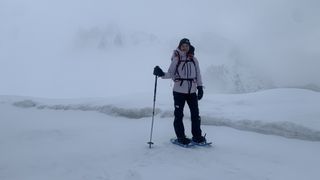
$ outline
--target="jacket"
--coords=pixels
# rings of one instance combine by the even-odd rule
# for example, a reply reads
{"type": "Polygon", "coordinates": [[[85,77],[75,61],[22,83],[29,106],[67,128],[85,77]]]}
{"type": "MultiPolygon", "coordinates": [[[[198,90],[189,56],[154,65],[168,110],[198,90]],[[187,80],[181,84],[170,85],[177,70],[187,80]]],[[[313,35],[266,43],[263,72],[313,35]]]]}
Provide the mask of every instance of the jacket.
{"type": "Polygon", "coordinates": [[[197,92],[197,86],[203,86],[199,63],[196,57],[188,57],[187,54],[178,49],[176,49],[173,53],[170,66],[168,70],[162,78],[165,79],[169,79],[171,78],[174,82],[174,84],[173,91],[176,92],[188,94],[197,92]]]}

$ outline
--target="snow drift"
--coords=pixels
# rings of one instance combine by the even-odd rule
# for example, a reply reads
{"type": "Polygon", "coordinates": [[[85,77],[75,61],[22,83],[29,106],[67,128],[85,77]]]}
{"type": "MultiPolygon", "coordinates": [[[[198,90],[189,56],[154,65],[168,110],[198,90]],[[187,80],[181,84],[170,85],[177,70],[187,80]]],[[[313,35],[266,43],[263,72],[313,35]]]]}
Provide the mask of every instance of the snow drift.
{"type": "MultiPolygon", "coordinates": [[[[200,104],[200,108],[202,113],[202,122],[204,125],[225,126],[241,130],[250,131],[265,134],[277,135],[282,137],[313,141],[320,141],[320,127],[318,122],[319,114],[317,107],[320,106],[320,98],[319,94],[308,90],[290,89],[278,89],[242,95],[223,95],[209,96],[204,99],[204,104],[200,104]],[[302,115],[304,120],[299,120],[302,115]],[[270,109],[268,112],[266,109],[270,109]]],[[[44,109],[66,111],[66,110],[79,111],[91,111],[98,112],[117,117],[123,117],[133,119],[138,119],[152,116],[152,108],[145,105],[146,98],[138,97],[140,103],[134,103],[130,105],[125,105],[129,102],[137,102],[136,98],[135,96],[111,101],[107,100],[98,101],[92,99],[90,103],[85,101],[70,103],[66,100],[62,103],[45,100],[38,100],[15,98],[6,102],[11,102],[14,106],[22,108],[35,108],[40,110],[44,109]]],[[[173,118],[173,112],[170,103],[167,99],[161,98],[158,107],[155,112],[158,118],[173,118]]],[[[187,112],[186,119],[189,119],[187,112]]],[[[185,111],[188,111],[186,106],[185,111]]]]}

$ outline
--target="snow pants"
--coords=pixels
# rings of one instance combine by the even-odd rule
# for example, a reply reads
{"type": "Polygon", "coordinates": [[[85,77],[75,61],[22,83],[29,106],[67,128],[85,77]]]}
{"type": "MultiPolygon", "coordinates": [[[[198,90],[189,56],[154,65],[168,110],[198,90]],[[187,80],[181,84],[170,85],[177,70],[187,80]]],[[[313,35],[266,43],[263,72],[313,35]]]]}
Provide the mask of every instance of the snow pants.
{"type": "Polygon", "coordinates": [[[188,105],[190,110],[191,116],[191,130],[193,137],[200,137],[202,132],[200,127],[201,123],[201,119],[199,115],[198,101],[197,94],[195,93],[187,94],[175,92],[173,92],[175,110],[174,111],[174,127],[177,138],[182,138],[186,137],[185,132],[183,121],[183,118],[184,114],[183,114],[185,102],[187,102],[188,105]]]}

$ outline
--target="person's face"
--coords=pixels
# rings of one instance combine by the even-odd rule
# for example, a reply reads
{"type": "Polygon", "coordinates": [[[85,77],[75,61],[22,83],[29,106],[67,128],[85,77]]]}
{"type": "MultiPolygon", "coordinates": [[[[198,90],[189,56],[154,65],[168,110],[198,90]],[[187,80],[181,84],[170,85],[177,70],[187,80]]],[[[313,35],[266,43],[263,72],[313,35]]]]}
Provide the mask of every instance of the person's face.
{"type": "Polygon", "coordinates": [[[180,50],[186,53],[189,51],[189,45],[187,44],[182,44],[180,48],[180,50]]]}

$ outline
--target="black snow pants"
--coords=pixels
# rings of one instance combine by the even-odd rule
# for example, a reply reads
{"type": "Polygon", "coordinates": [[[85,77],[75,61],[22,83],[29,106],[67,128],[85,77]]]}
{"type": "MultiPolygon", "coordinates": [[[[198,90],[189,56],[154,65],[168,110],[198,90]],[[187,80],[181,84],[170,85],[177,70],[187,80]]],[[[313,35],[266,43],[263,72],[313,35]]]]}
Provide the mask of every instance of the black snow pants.
{"type": "Polygon", "coordinates": [[[191,116],[191,130],[193,137],[197,137],[201,136],[201,129],[200,127],[201,123],[201,119],[199,115],[198,101],[197,94],[195,93],[187,94],[175,92],[173,92],[175,110],[174,111],[174,117],[175,115],[174,122],[174,127],[177,138],[182,138],[186,137],[183,122],[183,118],[184,114],[183,113],[185,103],[186,101],[188,105],[190,110],[191,116]]]}

